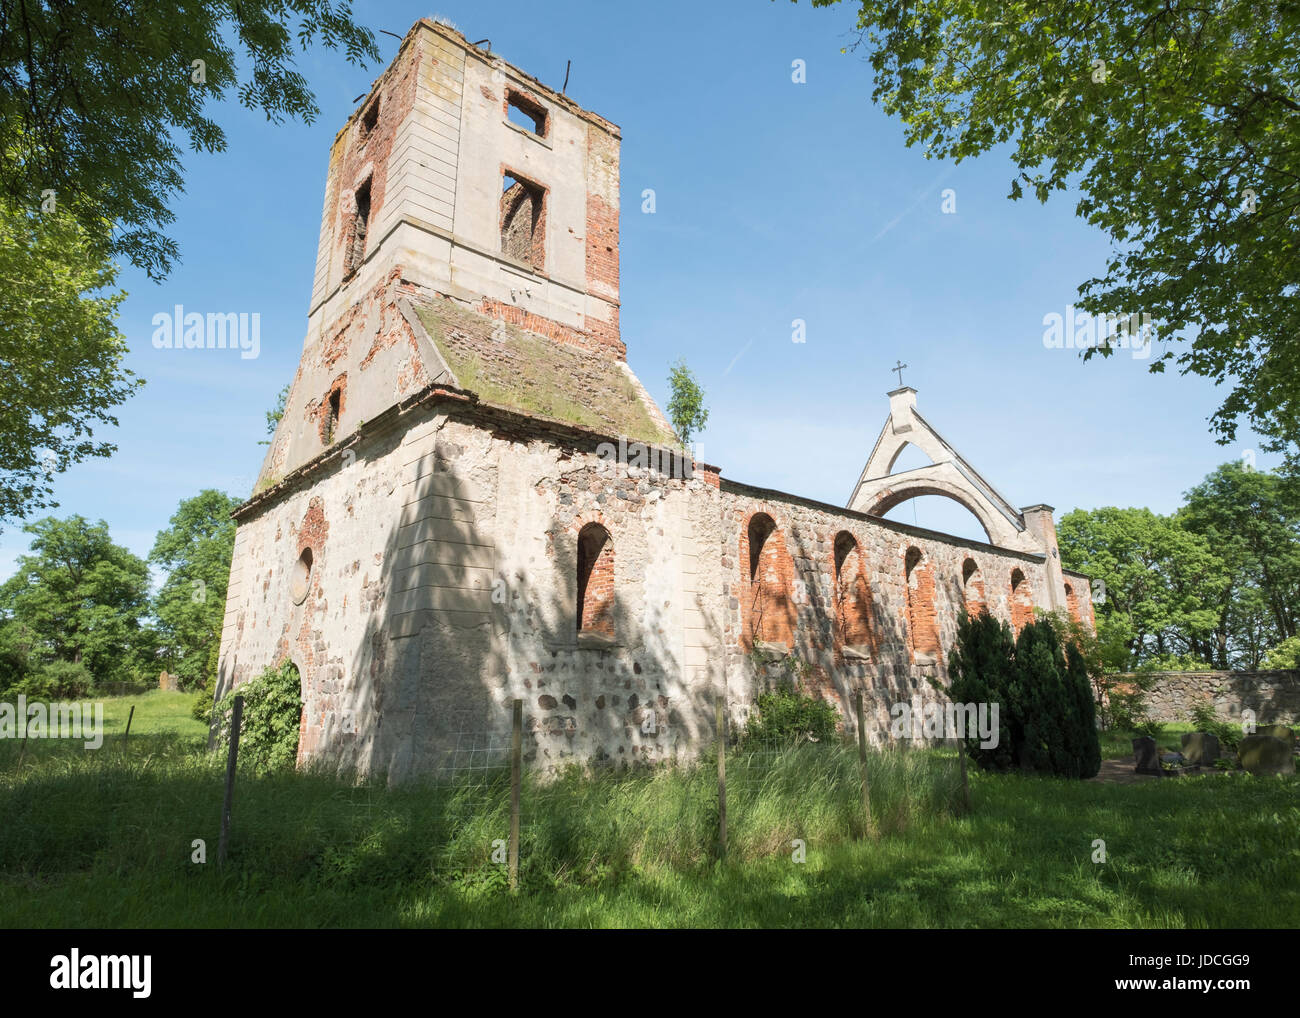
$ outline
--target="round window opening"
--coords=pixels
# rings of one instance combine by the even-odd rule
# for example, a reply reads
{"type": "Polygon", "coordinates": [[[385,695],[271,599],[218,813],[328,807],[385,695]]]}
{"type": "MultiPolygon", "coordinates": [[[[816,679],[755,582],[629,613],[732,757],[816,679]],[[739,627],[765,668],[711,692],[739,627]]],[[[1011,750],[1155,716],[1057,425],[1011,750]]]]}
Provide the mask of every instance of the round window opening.
{"type": "Polygon", "coordinates": [[[305,548],[294,566],[291,587],[291,598],[295,605],[301,604],[308,595],[313,559],[311,548],[305,548]]]}

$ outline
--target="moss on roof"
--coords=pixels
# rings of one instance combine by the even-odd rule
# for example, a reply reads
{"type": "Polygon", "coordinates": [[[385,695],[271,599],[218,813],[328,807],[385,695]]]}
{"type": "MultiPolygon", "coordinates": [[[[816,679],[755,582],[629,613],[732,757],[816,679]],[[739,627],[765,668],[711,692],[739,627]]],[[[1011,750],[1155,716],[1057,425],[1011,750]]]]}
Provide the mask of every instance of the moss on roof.
{"type": "Polygon", "coordinates": [[[475,392],[482,400],[534,415],[545,416],[607,434],[659,445],[677,445],[676,438],[651,414],[638,385],[621,363],[604,356],[529,333],[511,324],[469,311],[445,299],[432,304],[415,304],[415,311],[461,388],[475,392]]]}

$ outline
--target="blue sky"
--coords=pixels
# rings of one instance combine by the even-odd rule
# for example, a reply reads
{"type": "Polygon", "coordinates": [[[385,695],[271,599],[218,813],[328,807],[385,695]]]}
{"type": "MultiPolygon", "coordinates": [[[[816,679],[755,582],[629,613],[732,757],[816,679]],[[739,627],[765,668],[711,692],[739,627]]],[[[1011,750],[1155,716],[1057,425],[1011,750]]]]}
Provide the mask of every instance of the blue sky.
{"type": "MultiPolygon", "coordinates": [[[[887,414],[895,360],[907,362],[903,380],[918,389],[918,408],[1015,506],[1049,502],[1058,512],[1115,504],[1172,511],[1185,490],[1220,463],[1254,448],[1259,468],[1277,465],[1246,431],[1233,446],[1217,446],[1205,423],[1222,396],[1207,380],[1152,373],[1127,354],[1083,364],[1075,351],[1044,348],[1044,315],[1064,313],[1082,281],[1101,272],[1108,248],[1104,237],[1073,217],[1074,198],[1006,200],[1013,169],[1004,151],[954,166],[904,146],[902,126],[872,105],[870,68],[860,56],[841,54],[855,22],[852,5],[813,10],[807,3],[538,3],[438,0],[439,8],[401,2],[356,3],[357,16],[370,27],[402,35],[420,16],[442,15],[475,40],[489,37],[494,51],[558,89],[571,59],[569,95],[622,127],[621,324],[630,363],[661,405],[666,404],[668,365],[684,356],[705,387],[710,415],[701,454],[732,478],[843,505],[887,414]],[[945,187],[955,191],[956,214],[941,212],[945,187]],[[791,342],[793,320],[806,321],[806,342],[791,342]],[[646,188],[655,191],[655,214],[640,211],[646,188]],[[805,61],[806,83],[791,81],[794,60],[805,61]]],[[[57,514],[107,520],[116,540],[143,556],[180,501],[209,486],[247,495],[264,454],[265,412],[294,372],[305,329],[330,142],[382,67],[359,69],[323,48],[299,59],[323,112],[313,125],[272,123],[232,101],[211,111],[228,133],[226,153],[186,156],[186,191],[173,202],[183,262],[162,285],[127,267],[121,327],[131,343],[129,366],[149,382],[119,413],[115,457],[79,464],[56,481],[57,514]],[[178,303],[192,310],[260,313],[262,355],[253,361],[222,350],[156,350],[150,342],[153,315],[178,303]]],[[[953,503],[933,497],[903,504],[890,517],[981,538],[975,519],[953,503]]],[[[7,576],[29,540],[16,526],[0,531],[0,575],[7,576]]],[[[384,63],[397,53],[398,39],[379,34],[384,63]]]]}

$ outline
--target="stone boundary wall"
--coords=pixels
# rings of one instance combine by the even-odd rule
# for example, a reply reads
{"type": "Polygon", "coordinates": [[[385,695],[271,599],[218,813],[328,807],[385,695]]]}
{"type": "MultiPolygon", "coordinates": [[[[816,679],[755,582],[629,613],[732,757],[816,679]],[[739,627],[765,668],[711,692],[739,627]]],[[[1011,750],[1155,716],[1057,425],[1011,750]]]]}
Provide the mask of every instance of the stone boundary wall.
{"type": "MultiPolygon", "coordinates": [[[[1166,723],[1190,722],[1192,706],[1199,700],[1211,699],[1217,716],[1223,721],[1238,721],[1243,709],[1254,709],[1257,723],[1300,724],[1300,671],[1295,670],[1253,672],[1231,671],[1153,672],[1154,684],[1146,695],[1148,713],[1154,720],[1166,723]]],[[[1138,677],[1130,673],[1106,676],[1109,680],[1130,681],[1138,677]]]]}

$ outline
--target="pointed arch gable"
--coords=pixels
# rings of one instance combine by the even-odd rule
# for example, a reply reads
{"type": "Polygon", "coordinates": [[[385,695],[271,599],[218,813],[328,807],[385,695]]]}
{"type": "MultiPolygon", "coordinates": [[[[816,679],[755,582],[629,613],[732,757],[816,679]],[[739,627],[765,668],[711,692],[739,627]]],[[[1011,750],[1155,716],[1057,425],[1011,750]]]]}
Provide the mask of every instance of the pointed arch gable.
{"type": "Polygon", "coordinates": [[[1029,551],[1038,551],[1037,537],[1030,533],[1023,513],[1017,510],[962,457],[915,409],[915,389],[905,386],[890,392],[890,413],[847,503],[848,508],[880,517],[905,500],[922,495],[940,495],[958,502],[977,518],[991,545],[1029,551]],[[897,460],[910,445],[930,459],[930,464],[894,474],[897,460]]]}

